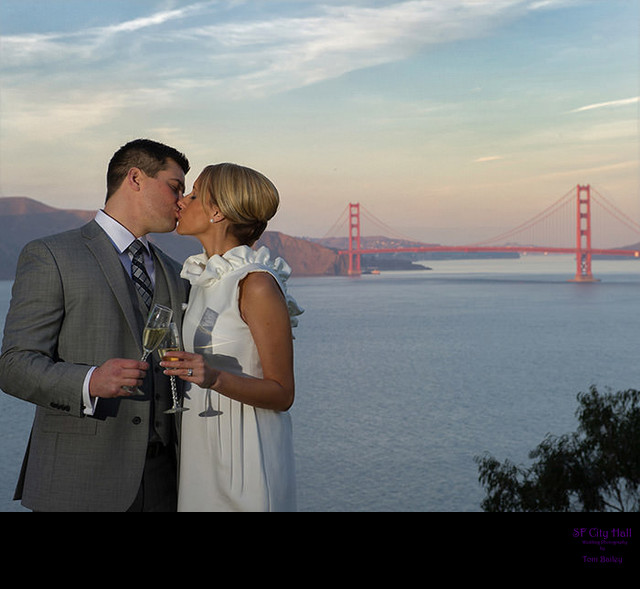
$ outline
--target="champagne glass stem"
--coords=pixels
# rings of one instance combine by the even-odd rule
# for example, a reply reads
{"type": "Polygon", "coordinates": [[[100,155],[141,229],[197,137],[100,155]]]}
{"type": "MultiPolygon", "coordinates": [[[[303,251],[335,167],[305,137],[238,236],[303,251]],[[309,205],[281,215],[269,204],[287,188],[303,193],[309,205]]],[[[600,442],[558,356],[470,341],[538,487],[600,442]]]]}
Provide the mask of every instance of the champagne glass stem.
{"type": "Polygon", "coordinates": [[[171,375],[170,378],[171,387],[173,403],[173,408],[176,409],[178,405],[177,393],[177,389],[176,385],[175,376],[171,375]]]}
{"type": "Polygon", "coordinates": [[[178,399],[176,383],[174,376],[170,376],[171,390],[172,391],[173,407],[163,412],[169,414],[175,414],[184,412],[190,410],[185,407],[180,407],[178,404],[178,399]]]}

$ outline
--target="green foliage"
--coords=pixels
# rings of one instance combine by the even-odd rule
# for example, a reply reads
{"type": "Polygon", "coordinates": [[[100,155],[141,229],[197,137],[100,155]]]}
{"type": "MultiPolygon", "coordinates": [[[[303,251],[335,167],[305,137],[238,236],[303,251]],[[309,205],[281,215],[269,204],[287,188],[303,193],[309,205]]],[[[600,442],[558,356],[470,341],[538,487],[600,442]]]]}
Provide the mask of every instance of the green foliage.
{"type": "Polygon", "coordinates": [[[529,458],[535,461],[528,468],[506,461],[502,464],[490,455],[474,458],[479,466],[479,480],[488,493],[482,503],[483,510],[489,512],[541,512],[563,512],[640,511],[640,392],[632,390],[601,394],[592,386],[589,392],[578,394],[579,407],[576,413],[579,423],[577,432],[557,437],[549,435],[530,453],[529,458]]]}

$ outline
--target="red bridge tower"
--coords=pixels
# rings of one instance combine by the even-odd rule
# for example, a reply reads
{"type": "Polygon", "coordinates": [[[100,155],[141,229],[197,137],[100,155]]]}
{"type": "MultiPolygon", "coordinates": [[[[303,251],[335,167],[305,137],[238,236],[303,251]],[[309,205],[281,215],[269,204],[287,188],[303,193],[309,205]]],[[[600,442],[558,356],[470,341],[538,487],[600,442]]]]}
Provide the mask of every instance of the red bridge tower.
{"type": "Polygon", "coordinates": [[[591,213],[591,189],[590,185],[584,186],[577,185],[577,200],[576,207],[577,213],[576,242],[576,256],[577,270],[574,282],[597,282],[598,280],[593,277],[592,272],[591,213]]]}
{"type": "Polygon", "coordinates": [[[352,204],[349,205],[349,242],[348,261],[349,259],[348,272],[349,275],[361,275],[360,236],[360,203],[352,204]]]}

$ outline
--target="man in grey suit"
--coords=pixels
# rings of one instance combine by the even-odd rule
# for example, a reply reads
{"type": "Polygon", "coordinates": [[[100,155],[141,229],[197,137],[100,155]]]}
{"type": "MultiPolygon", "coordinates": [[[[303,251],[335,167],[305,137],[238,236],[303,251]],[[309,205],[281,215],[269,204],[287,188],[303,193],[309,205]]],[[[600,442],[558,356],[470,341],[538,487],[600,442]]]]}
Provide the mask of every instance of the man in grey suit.
{"type": "Polygon", "coordinates": [[[6,322],[0,364],[0,389],[37,406],[29,443],[14,498],[33,511],[173,511],[176,507],[176,424],[173,416],[164,414],[171,401],[169,380],[155,362],[140,363],[142,328],[149,308],[131,276],[131,268],[138,266],[150,280],[152,301],[173,308],[174,320],[181,329],[182,307],[188,294],[186,282],[179,277],[180,265],[145,240],[147,232],[170,232],[176,227],[179,199],[183,196],[189,164],[185,156],[169,146],[145,139],[130,142],[115,153],[108,167],[106,204],[95,219],[82,228],[31,242],[21,252],[6,322]],[[145,396],[130,396],[124,386],[140,386],[145,396]],[[127,248],[136,241],[143,245],[141,252],[135,254],[127,248]]]}

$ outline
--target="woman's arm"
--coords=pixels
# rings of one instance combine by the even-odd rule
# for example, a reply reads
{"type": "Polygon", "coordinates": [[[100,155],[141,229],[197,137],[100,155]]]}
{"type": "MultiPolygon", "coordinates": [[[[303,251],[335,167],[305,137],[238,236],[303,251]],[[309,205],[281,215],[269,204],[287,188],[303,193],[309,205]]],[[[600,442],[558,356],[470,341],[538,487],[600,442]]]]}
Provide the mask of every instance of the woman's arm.
{"type": "Polygon", "coordinates": [[[178,376],[185,381],[194,383],[205,389],[212,389],[221,394],[238,401],[252,406],[280,411],[287,411],[293,403],[295,394],[293,363],[293,345],[290,320],[285,298],[275,280],[270,274],[263,272],[255,272],[248,275],[241,283],[239,305],[242,318],[247,323],[257,348],[263,371],[263,379],[247,377],[217,370],[207,364],[203,356],[186,352],[172,353],[180,361],[160,363],[165,369],[165,374],[178,376]],[[189,369],[194,370],[191,378],[187,374],[189,369]]]}

